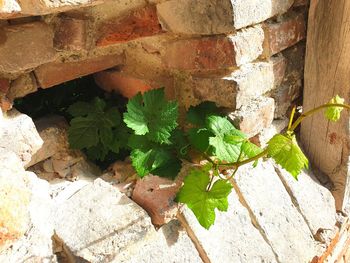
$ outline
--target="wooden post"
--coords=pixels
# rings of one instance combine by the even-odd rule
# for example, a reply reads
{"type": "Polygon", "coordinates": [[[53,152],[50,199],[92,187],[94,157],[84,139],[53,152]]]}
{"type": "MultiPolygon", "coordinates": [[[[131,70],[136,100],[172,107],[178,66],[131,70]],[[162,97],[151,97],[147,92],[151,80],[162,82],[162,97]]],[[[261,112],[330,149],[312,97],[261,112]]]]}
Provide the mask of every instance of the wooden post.
{"type": "MultiPolygon", "coordinates": [[[[346,103],[350,103],[350,0],[311,0],[309,15],[305,69],[304,102],[304,111],[329,101],[334,95],[338,94],[346,100],[346,103]]],[[[350,203],[350,150],[349,113],[345,112],[338,123],[328,122],[321,113],[307,119],[302,125],[301,132],[301,137],[302,143],[311,163],[329,176],[334,185],[332,192],[336,200],[336,204],[337,210],[349,211],[350,203]]]]}

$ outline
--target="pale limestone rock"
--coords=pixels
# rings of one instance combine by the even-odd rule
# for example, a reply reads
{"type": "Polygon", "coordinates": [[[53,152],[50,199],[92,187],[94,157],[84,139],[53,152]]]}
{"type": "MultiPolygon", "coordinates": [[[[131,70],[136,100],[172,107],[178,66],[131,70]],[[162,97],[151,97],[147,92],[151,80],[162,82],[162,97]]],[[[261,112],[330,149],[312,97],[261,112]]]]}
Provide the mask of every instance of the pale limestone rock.
{"type": "Polygon", "coordinates": [[[143,240],[147,240],[149,231],[154,230],[147,213],[125,196],[119,192],[112,186],[100,179],[96,179],[95,181],[82,188],[56,209],[55,218],[55,229],[58,236],[65,244],[74,256],[84,259],[90,262],[97,262],[108,261],[110,262],[129,246],[143,240]]]}
{"type": "Polygon", "coordinates": [[[186,207],[184,210],[184,216],[190,227],[193,231],[199,242],[205,251],[209,259],[213,263],[229,263],[233,262],[248,263],[273,262],[277,262],[274,253],[257,228],[253,225],[247,209],[240,203],[238,196],[233,189],[232,192],[229,196],[229,208],[227,212],[222,212],[216,211],[216,218],[215,223],[208,231],[201,226],[200,226],[192,212],[186,207]]]}
{"type": "Polygon", "coordinates": [[[146,241],[143,245],[137,244],[133,247],[130,248],[114,259],[114,262],[123,263],[121,262],[134,263],[161,263],[166,262],[197,263],[203,262],[200,257],[194,245],[178,221],[174,220],[160,228],[158,231],[150,231],[155,232],[150,240],[146,241]]]}
{"type": "Polygon", "coordinates": [[[235,176],[234,181],[240,193],[241,197],[247,204],[259,227],[262,231],[277,256],[279,262],[287,263],[304,262],[310,262],[314,256],[318,255],[319,251],[319,247],[303,217],[293,203],[287,191],[277,175],[271,162],[260,162],[255,169],[250,165],[242,166],[235,176]]]}
{"type": "Polygon", "coordinates": [[[324,229],[328,230],[334,228],[336,223],[336,211],[334,198],[329,190],[322,186],[314,175],[310,170],[304,172],[303,170],[296,181],[287,171],[276,165],[276,172],[280,177],[295,204],[299,209],[309,226],[313,234],[316,235],[318,231],[324,229]]]}
{"type": "Polygon", "coordinates": [[[6,114],[2,119],[0,116],[0,147],[13,152],[21,159],[23,165],[27,165],[30,161],[33,154],[34,154],[39,150],[43,143],[43,142],[38,133],[31,118],[24,114],[22,114],[17,111],[13,109],[6,114]]]}
{"type": "Polygon", "coordinates": [[[17,0],[3,0],[3,3],[1,7],[0,5],[0,18],[3,14],[1,13],[7,14],[16,13],[21,11],[21,7],[19,5],[17,0]]]}

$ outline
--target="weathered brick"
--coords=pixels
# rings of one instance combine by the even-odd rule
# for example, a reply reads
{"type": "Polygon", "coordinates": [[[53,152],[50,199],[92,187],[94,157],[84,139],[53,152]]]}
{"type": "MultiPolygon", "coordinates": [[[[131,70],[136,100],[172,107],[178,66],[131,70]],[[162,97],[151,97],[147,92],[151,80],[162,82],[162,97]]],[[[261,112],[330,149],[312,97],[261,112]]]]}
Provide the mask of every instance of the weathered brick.
{"type": "Polygon", "coordinates": [[[43,65],[39,67],[34,71],[40,87],[44,88],[48,88],[61,83],[77,78],[87,75],[113,67],[124,63],[124,54],[118,54],[114,55],[108,55],[95,58],[92,58],[81,61],[60,63],[62,62],[54,62],[43,65]]]}
{"type": "Polygon", "coordinates": [[[6,94],[8,90],[10,85],[10,81],[8,79],[0,78],[0,93],[2,93],[6,94]]]}
{"type": "Polygon", "coordinates": [[[168,44],[163,57],[163,62],[168,68],[192,71],[219,70],[238,66],[252,61],[262,54],[262,48],[264,37],[264,33],[260,25],[250,28],[244,29],[230,36],[218,36],[180,40],[168,44]]]}
{"type": "Polygon", "coordinates": [[[229,117],[233,122],[237,128],[238,128],[249,136],[253,136],[257,134],[265,128],[269,127],[273,121],[274,115],[274,99],[270,98],[262,97],[256,98],[258,99],[253,99],[248,103],[243,106],[238,110],[230,114],[229,113],[229,117]]]}
{"type": "Polygon", "coordinates": [[[198,104],[203,101],[215,101],[219,107],[220,106],[234,109],[239,108],[249,102],[251,99],[256,98],[270,91],[275,87],[274,64],[271,60],[267,62],[261,62],[246,64],[227,75],[216,77],[198,77],[187,75],[177,75],[175,79],[175,87],[178,98],[185,107],[198,104]]]}
{"type": "Polygon", "coordinates": [[[158,18],[156,12],[156,8],[153,6],[147,6],[147,7],[134,11],[130,13],[125,17],[121,19],[119,18],[110,20],[105,22],[98,30],[98,39],[96,43],[97,46],[105,46],[137,39],[137,38],[150,36],[162,33],[162,29],[159,23],[158,18]]]}
{"type": "Polygon", "coordinates": [[[282,14],[289,9],[294,0],[215,0],[211,1],[205,0],[170,0],[157,5],[158,16],[164,29],[175,33],[194,34],[203,34],[207,35],[233,32],[237,29],[240,29],[250,25],[256,24],[276,15],[282,14]]]}
{"type": "Polygon", "coordinates": [[[50,27],[44,23],[40,22],[34,22],[21,25],[14,25],[5,27],[0,30],[0,72],[7,73],[15,73],[30,69],[53,60],[55,56],[55,51],[53,47],[53,33],[50,27]]]}
{"type": "Polygon", "coordinates": [[[83,19],[79,19],[68,17],[61,17],[56,27],[55,35],[54,40],[54,44],[55,48],[63,50],[72,50],[76,51],[85,49],[86,47],[87,31],[86,33],[87,24],[87,20],[83,19]]]}
{"type": "Polygon", "coordinates": [[[284,18],[280,22],[274,23],[273,22],[265,23],[264,29],[265,33],[265,48],[264,52],[266,57],[269,57],[295,44],[306,37],[306,27],[305,14],[301,13],[296,13],[284,18]]]}
{"type": "Polygon", "coordinates": [[[20,98],[26,96],[26,95],[34,92],[37,91],[38,87],[35,77],[31,72],[30,74],[28,74],[22,75],[13,81],[12,80],[11,85],[7,95],[8,98],[13,101],[16,98],[20,98]]]}

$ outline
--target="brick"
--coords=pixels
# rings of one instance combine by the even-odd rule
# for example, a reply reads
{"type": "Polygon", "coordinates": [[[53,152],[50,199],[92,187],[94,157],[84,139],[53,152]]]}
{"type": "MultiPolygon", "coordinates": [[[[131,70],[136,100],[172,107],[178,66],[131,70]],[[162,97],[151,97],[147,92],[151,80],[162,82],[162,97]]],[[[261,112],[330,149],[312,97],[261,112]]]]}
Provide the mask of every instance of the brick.
{"type": "Polygon", "coordinates": [[[10,81],[8,79],[0,78],[0,93],[4,93],[6,94],[8,90],[10,85],[10,81]]]}
{"type": "Polygon", "coordinates": [[[271,98],[260,97],[256,99],[252,99],[248,104],[244,105],[238,110],[230,114],[229,113],[229,118],[234,122],[235,126],[245,133],[250,137],[254,136],[264,129],[270,126],[273,120],[274,114],[274,100],[271,98]]]}
{"type": "Polygon", "coordinates": [[[87,35],[86,31],[87,25],[87,20],[82,19],[78,19],[67,17],[62,17],[59,21],[56,27],[55,35],[54,40],[54,45],[56,49],[63,50],[70,50],[77,51],[82,50],[86,48],[86,43],[87,35]]]}
{"type": "Polygon", "coordinates": [[[274,63],[272,60],[267,62],[259,62],[242,65],[240,68],[228,74],[222,76],[204,77],[185,75],[178,75],[175,79],[175,88],[178,98],[185,107],[198,104],[204,101],[213,101],[219,106],[234,109],[239,108],[249,102],[251,99],[256,98],[272,90],[275,86],[274,63]]]}
{"type": "Polygon", "coordinates": [[[119,65],[123,64],[125,59],[124,54],[119,54],[115,55],[108,55],[95,58],[92,58],[81,61],[71,62],[54,62],[43,65],[39,67],[34,71],[40,87],[44,88],[48,88],[70,80],[94,73],[100,71],[119,65]]]}
{"type": "Polygon", "coordinates": [[[130,41],[141,37],[145,37],[154,35],[162,33],[162,29],[159,23],[155,7],[153,6],[148,6],[144,8],[139,9],[130,13],[125,17],[121,19],[119,18],[110,20],[105,22],[98,30],[98,38],[96,44],[98,46],[105,46],[130,41]]]}
{"type": "Polygon", "coordinates": [[[230,33],[245,27],[262,22],[271,17],[284,13],[290,8],[294,1],[292,0],[231,0],[216,0],[212,1],[202,0],[170,0],[157,5],[157,12],[163,28],[168,31],[184,34],[202,34],[206,35],[217,34],[230,33]]]}
{"type": "Polygon", "coordinates": [[[223,36],[205,37],[193,39],[179,40],[168,44],[163,57],[163,62],[167,68],[192,71],[219,70],[238,66],[252,61],[262,54],[262,46],[264,38],[264,33],[260,25],[242,30],[233,35],[227,37],[223,36]]]}
{"type": "Polygon", "coordinates": [[[139,92],[144,92],[152,88],[150,84],[149,84],[147,80],[137,78],[124,73],[117,70],[108,70],[106,71],[102,71],[95,74],[94,75],[95,82],[99,85],[98,86],[107,91],[110,92],[114,91],[124,96],[125,97],[130,98],[134,96],[139,92]]]}
{"type": "Polygon", "coordinates": [[[53,33],[51,29],[47,24],[40,22],[34,22],[21,25],[14,25],[5,27],[0,30],[0,54],[0,72],[7,73],[16,73],[30,69],[51,61],[55,58],[55,51],[53,47],[53,33]]]}
{"type": "Polygon", "coordinates": [[[306,19],[303,13],[293,14],[289,16],[282,19],[282,21],[275,23],[266,23],[264,28],[265,32],[265,51],[264,51],[266,58],[276,54],[285,49],[292,46],[300,41],[306,37],[306,19]]]}
{"type": "Polygon", "coordinates": [[[37,91],[38,87],[35,77],[33,73],[28,74],[22,75],[13,81],[11,82],[11,86],[7,95],[8,98],[13,101],[13,100],[17,98],[21,98],[29,94],[37,91]]]}

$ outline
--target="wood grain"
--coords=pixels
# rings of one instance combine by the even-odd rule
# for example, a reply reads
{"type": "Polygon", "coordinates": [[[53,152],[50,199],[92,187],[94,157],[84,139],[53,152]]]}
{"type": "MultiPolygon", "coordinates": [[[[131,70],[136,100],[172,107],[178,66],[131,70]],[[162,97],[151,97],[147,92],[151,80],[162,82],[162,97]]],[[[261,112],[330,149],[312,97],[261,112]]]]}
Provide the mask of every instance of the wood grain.
{"type": "MultiPolygon", "coordinates": [[[[337,93],[350,104],[350,0],[312,0],[310,4],[305,67],[304,100],[304,111],[308,110],[314,107],[327,102],[337,93]]],[[[346,112],[338,123],[328,122],[321,113],[309,118],[302,124],[301,133],[301,137],[304,148],[312,164],[328,175],[334,184],[333,194],[336,199],[336,206],[338,210],[343,210],[348,203],[350,186],[346,187],[349,175],[349,150],[350,146],[349,131],[349,114],[346,112]]]]}

